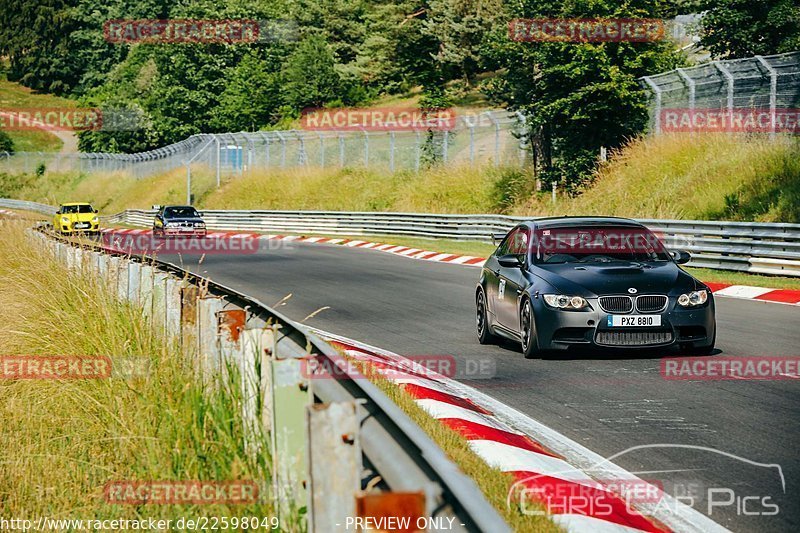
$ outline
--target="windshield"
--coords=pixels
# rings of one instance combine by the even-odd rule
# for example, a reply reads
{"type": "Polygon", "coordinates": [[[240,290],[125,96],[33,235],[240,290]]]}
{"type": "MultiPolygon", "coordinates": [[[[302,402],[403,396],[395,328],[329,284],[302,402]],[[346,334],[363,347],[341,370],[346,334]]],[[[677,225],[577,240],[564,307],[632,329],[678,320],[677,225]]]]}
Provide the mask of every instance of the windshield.
{"type": "Polygon", "coordinates": [[[87,204],[83,204],[79,205],[72,205],[62,206],[61,211],[64,214],[89,213],[93,213],[94,211],[91,205],[87,204]]]}
{"type": "Polygon", "coordinates": [[[669,256],[658,237],[648,229],[640,227],[615,226],[585,228],[569,227],[537,230],[535,243],[533,248],[534,262],[541,264],[566,263],[592,263],[669,261],[669,256]]]}
{"type": "Polygon", "coordinates": [[[172,217],[199,217],[199,215],[195,208],[188,206],[181,206],[179,207],[173,207],[165,208],[165,216],[172,217]]]}

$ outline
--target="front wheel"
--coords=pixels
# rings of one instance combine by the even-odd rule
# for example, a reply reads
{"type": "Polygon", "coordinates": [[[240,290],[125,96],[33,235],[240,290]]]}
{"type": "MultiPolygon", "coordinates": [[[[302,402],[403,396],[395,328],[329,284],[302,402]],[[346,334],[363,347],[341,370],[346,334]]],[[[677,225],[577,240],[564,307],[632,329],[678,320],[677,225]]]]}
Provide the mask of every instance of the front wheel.
{"type": "Polygon", "coordinates": [[[483,289],[478,289],[476,297],[476,332],[480,344],[493,344],[497,339],[489,330],[486,300],[483,289]]]}
{"type": "Polygon", "coordinates": [[[530,300],[526,298],[523,302],[520,312],[520,337],[523,354],[526,359],[534,359],[539,355],[540,351],[538,347],[538,342],[535,329],[534,317],[530,300]]]}

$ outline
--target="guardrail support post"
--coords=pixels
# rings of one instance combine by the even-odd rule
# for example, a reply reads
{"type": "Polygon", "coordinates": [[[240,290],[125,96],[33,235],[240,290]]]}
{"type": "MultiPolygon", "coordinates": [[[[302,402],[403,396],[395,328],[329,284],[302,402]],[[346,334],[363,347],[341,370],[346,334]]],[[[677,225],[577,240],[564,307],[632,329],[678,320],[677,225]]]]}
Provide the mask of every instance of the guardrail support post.
{"type": "Polygon", "coordinates": [[[311,405],[306,408],[309,440],[308,448],[309,480],[308,494],[309,494],[309,533],[325,533],[341,529],[347,518],[356,516],[356,494],[360,491],[362,466],[359,432],[359,420],[356,402],[342,402],[338,403],[311,405]]]}
{"type": "Polygon", "coordinates": [[[166,273],[154,269],[152,292],[152,322],[158,333],[162,334],[166,332],[167,324],[167,281],[170,276],[166,273]]]}
{"type": "Polygon", "coordinates": [[[180,284],[180,319],[181,345],[184,353],[191,353],[197,342],[198,303],[199,295],[199,288],[192,285],[183,286],[182,281],[180,284]]]}
{"type": "Polygon", "coordinates": [[[141,265],[140,291],[139,298],[139,302],[143,310],[143,317],[150,319],[153,315],[153,300],[154,292],[155,270],[151,265],[141,265]]]}
{"type": "Polygon", "coordinates": [[[128,297],[129,273],[129,268],[130,262],[126,259],[120,258],[117,267],[117,281],[116,286],[118,299],[122,300],[126,300],[128,297]]]}
{"type": "Polygon", "coordinates": [[[181,331],[182,317],[182,281],[168,274],[165,283],[165,315],[166,333],[168,336],[175,337],[180,341],[182,338],[181,331]]]}
{"type": "Polygon", "coordinates": [[[218,332],[217,313],[222,310],[223,301],[216,297],[204,297],[197,300],[197,336],[199,365],[205,383],[212,383],[215,377],[221,375],[222,368],[218,338],[218,332]]]}
{"type": "Polygon", "coordinates": [[[132,304],[137,305],[139,302],[140,295],[141,269],[142,265],[135,261],[128,261],[128,285],[127,298],[132,304]]]}
{"type": "Polygon", "coordinates": [[[282,358],[277,349],[280,332],[277,327],[273,327],[274,346],[271,352],[272,356],[270,360],[271,406],[271,429],[274,487],[279,515],[284,515],[290,512],[291,502],[306,501],[307,477],[307,439],[305,419],[305,409],[312,402],[307,380],[303,375],[304,361],[297,358],[282,358]]]}

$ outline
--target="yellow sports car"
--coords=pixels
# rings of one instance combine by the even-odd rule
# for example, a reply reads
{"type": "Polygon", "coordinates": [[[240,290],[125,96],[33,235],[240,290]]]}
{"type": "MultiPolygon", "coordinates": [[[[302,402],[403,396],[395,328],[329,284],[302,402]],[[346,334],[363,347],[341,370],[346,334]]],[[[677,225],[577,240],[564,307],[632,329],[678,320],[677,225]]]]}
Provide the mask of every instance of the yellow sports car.
{"type": "Polygon", "coordinates": [[[99,230],[99,224],[98,211],[88,203],[81,202],[61,204],[55,214],[53,220],[53,226],[55,230],[63,234],[78,233],[97,233],[99,230]]]}

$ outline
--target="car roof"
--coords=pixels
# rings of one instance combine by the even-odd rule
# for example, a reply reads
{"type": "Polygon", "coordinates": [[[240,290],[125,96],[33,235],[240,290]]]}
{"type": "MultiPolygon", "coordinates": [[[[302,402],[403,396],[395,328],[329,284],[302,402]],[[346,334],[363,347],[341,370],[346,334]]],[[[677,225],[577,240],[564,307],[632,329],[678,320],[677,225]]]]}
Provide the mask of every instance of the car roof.
{"type": "Polygon", "coordinates": [[[64,203],[60,204],[62,206],[69,206],[88,205],[92,205],[88,202],[72,202],[68,203],[64,203]]]}
{"type": "Polygon", "coordinates": [[[597,217],[575,216],[564,216],[560,217],[548,217],[533,219],[523,222],[531,227],[540,228],[578,227],[605,226],[617,226],[644,227],[644,225],[632,219],[619,217],[597,217]]]}
{"type": "Polygon", "coordinates": [[[165,204],[164,209],[173,208],[187,208],[194,209],[194,207],[190,205],[166,205],[165,204]]]}

